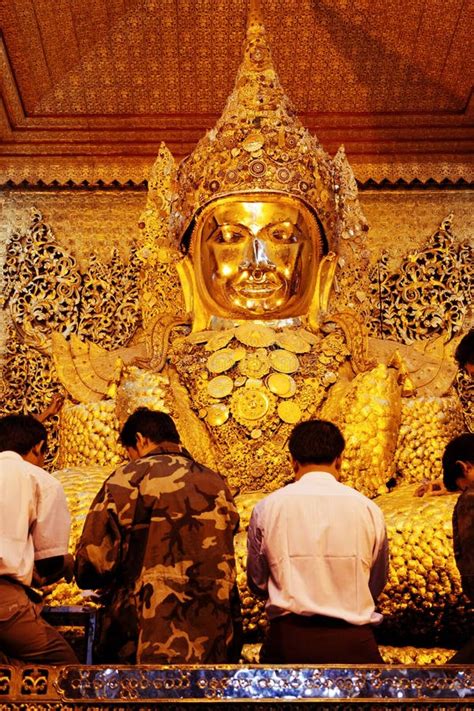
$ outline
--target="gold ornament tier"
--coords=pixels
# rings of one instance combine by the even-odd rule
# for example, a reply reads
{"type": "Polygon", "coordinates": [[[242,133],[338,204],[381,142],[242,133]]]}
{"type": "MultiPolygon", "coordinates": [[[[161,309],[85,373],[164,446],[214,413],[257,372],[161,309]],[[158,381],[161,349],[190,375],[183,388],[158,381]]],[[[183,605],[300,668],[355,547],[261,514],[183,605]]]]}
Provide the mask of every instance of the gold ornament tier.
{"type": "MultiPolygon", "coordinates": [[[[209,434],[218,468],[233,490],[248,491],[258,489],[270,492],[288,482],[292,475],[286,444],[293,427],[299,421],[316,416],[329,388],[337,381],[340,368],[349,355],[344,336],[339,332],[316,335],[302,328],[275,328],[253,322],[218,332],[210,331],[193,334],[186,338],[176,339],[169,351],[170,364],[183,388],[189,395],[189,405],[209,434]]],[[[186,443],[187,437],[181,433],[186,443]]]]}

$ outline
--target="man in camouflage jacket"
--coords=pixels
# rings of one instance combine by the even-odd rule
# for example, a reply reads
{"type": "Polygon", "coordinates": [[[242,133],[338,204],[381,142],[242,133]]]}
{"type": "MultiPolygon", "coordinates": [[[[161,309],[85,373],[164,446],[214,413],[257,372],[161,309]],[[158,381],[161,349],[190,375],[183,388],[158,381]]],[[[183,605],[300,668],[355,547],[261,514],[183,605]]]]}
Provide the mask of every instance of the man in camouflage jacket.
{"type": "Polygon", "coordinates": [[[196,463],[182,447],[173,420],[164,413],[139,408],[126,422],[121,433],[121,440],[132,460],[118,468],[105,482],[91,505],[76,552],[76,580],[81,588],[101,589],[105,593],[106,605],[101,621],[96,661],[104,663],[129,663],[182,664],[222,663],[238,661],[241,639],[241,621],[236,579],[233,539],[239,525],[239,517],[231,495],[222,478],[216,473],[196,463]]]}

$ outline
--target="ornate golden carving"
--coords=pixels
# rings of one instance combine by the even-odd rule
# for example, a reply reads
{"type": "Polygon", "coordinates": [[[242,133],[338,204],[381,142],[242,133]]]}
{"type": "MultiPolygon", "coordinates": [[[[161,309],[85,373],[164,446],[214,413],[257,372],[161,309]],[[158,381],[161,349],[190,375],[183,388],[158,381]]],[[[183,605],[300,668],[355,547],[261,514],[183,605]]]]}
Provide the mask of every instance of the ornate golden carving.
{"type": "Polygon", "coordinates": [[[474,378],[464,371],[460,370],[457,374],[455,382],[455,386],[462,407],[465,426],[466,430],[474,433],[474,378]]]}
{"type": "Polygon", "coordinates": [[[388,265],[389,256],[387,251],[371,273],[371,294],[378,307],[373,310],[370,321],[370,332],[384,338],[390,338],[408,344],[445,334],[448,340],[460,331],[472,301],[472,288],[474,273],[474,257],[472,245],[468,243],[458,243],[452,233],[452,215],[449,215],[440,225],[424,248],[410,253],[403,259],[397,271],[390,271],[388,265]]]}
{"type": "MultiPolygon", "coordinates": [[[[76,261],[57,243],[53,233],[37,210],[33,210],[29,224],[24,229],[13,232],[6,246],[5,287],[3,302],[8,310],[12,325],[15,329],[8,341],[8,350],[2,373],[6,386],[2,403],[2,411],[41,411],[52,395],[64,386],[79,401],[100,400],[106,391],[114,372],[118,373],[117,354],[110,354],[98,345],[102,343],[109,348],[118,348],[128,341],[135,332],[140,322],[138,298],[138,270],[133,259],[125,266],[114,251],[108,265],[92,257],[89,269],[82,275],[76,261]],[[88,337],[96,342],[83,343],[76,334],[88,337]],[[51,356],[54,352],[56,357],[54,362],[51,356]]],[[[57,441],[54,435],[50,443],[51,454],[55,454],[57,441]]],[[[54,423],[46,423],[53,435],[54,423]]]]}
{"type": "Polygon", "coordinates": [[[138,223],[143,232],[142,246],[137,253],[141,268],[140,300],[144,329],[150,351],[153,338],[156,342],[171,321],[162,321],[158,318],[166,313],[169,319],[183,320],[185,313],[183,294],[176,265],[183,255],[179,252],[179,243],[169,240],[170,205],[175,193],[176,168],[173,157],[168,149],[162,144],[149,177],[147,203],[138,223]]]}

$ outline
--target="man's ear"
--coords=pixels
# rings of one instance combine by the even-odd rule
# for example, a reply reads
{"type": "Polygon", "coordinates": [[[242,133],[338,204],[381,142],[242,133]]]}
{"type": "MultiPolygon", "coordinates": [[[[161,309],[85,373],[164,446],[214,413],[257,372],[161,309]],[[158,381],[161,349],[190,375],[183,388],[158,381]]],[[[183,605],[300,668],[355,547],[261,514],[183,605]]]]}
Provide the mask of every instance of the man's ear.
{"type": "Polygon", "coordinates": [[[299,468],[299,464],[291,455],[290,457],[290,463],[293,471],[295,475],[298,473],[299,468]]]}
{"type": "Polygon", "coordinates": [[[143,447],[147,439],[139,432],[137,432],[136,439],[136,444],[135,448],[138,451],[139,448],[143,447]]]}
{"type": "Polygon", "coordinates": [[[23,457],[24,460],[34,464],[38,465],[43,462],[44,450],[44,440],[42,440],[33,446],[23,457]]]}
{"type": "Polygon", "coordinates": [[[141,433],[137,431],[135,449],[140,457],[141,456],[146,453],[147,448],[149,447],[150,441],[148,437],[146,437],[141,433]]]}
{"type": "Polygon", "coordinates": [[[458,468],[459,474],[456,480],[457,489],[464,490],[472,485],[472,477],[470,476],[471,464],[468,462],[460,460],[457,460],[455,464],[458,468]]]}
{"type": "Polygon", "coordinates": [[[464,476],[465,476],[466,478],[469,467],[468,463],[461,460],[458,460],[454,463],[459,466],[459,467],[462,471],[464,476]]]}
{"type": "Polygon", "coordinates": [[[340,471],[341,470],[342,462],[342,454],[335,458],[334,465],[336,469],[336,471],[340,471]]]}

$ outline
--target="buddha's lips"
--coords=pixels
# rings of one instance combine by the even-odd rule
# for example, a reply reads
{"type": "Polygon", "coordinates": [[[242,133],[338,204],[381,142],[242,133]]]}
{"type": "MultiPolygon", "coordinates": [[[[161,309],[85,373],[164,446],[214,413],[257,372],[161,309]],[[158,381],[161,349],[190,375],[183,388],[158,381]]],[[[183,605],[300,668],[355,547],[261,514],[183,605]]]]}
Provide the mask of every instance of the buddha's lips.
{"type": "Polygon", "coordinates": [[[276,293],[284,288],[284,284],[280,279],[276,278],[274,274],[270,273],[261,279],[255,279],[251,277],[245,280],[232,285],[232,289],[240,296],[248,298],[261,298],[276,294],[276,293]]]}

